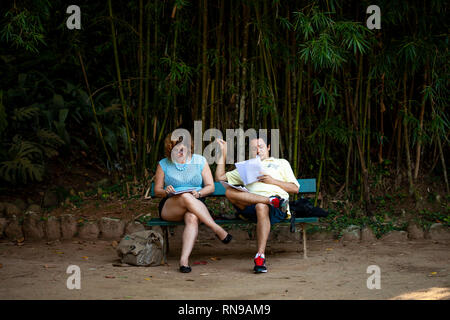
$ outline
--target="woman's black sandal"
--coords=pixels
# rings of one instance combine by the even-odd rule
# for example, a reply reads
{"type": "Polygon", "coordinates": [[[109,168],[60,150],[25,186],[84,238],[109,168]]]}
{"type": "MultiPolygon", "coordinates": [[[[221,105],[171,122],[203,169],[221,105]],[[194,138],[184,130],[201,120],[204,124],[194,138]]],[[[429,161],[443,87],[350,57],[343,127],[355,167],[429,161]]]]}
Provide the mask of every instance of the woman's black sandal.
{"type": "Polygon", "coordinates": [[[228,244],[232,239],[232,235],[228,233],[226,237],[222,240],[220,239],[218,235],[216,235],[217,238],[223,242],[221,243],[228,244]]]}
{"type": "Polygon", "coordinates": [[[192,271],[191,267],[189,266],[180,266],[179,270],[180,270],[181,273],[188,273],[192,271]]]}

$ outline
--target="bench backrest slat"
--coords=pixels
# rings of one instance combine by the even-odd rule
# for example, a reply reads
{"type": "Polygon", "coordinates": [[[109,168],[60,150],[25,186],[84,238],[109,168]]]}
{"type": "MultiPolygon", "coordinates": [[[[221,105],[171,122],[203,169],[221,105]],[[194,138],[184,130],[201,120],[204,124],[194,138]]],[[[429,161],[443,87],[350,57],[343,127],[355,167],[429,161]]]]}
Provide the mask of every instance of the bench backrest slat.
{"type": "MultiPolygon", "coordinates": [[[[300,185],[300,188],[299,193],[303,194],[304,193],[315,193],[316,191],[316,179],[297,179],[300,185]]],[[[225,194],[225,189],[223,185],[219,182],[215,182],[215,189],[214,193],[209,196],[224,196],[225,194]]],[[[152,183],[150,195],[153,197],[154,195],[154,183],[152,183]]]]}

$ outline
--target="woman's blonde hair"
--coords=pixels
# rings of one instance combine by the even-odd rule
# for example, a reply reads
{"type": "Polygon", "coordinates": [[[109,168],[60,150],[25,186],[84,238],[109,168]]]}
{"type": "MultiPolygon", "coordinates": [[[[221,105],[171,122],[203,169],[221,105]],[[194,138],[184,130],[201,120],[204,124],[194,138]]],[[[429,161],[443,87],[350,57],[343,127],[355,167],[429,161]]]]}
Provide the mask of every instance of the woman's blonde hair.
{"type": "MultiPolygon", "coordinates": [[[[169,133],[166,137],[164,143],[164,151],[165,157],[171,161],[171,153],[173,148],[178,144],[183,142],[183,138],[181,135],[178,139],[172,140],[172,133],[169,133]]],[[[192,155],[193,153],[193,144],[191,141],[191,146],[190,151],[192,155]]]]}

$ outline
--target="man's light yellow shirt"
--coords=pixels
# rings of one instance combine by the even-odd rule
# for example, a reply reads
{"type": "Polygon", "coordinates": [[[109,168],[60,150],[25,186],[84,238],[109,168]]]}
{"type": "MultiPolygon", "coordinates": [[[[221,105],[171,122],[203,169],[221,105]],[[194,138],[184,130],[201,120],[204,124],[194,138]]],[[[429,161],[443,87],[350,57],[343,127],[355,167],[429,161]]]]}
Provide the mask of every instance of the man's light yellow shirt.
{"type": "MultiPolygon", "coordinates": [[[[262,162],[263,172],[260,174],[266,174],[277,180],[294,183],[299,188],[299,184],[288,161],[284,159],[276,159],[272,157],[260,161],[262,162]]],[[[250,192],[256,194],[268,197],[277,196],[289,200],[289,194],[279,186],[260,182],[255,182],[245,186],[250,192]]],[[[226,173],[228,183],[235,185],[244,185],[237,169],[234,170],[226,173]]],[[[290,218],[289,205],[288,207],[288,218],[290,218]]]]}

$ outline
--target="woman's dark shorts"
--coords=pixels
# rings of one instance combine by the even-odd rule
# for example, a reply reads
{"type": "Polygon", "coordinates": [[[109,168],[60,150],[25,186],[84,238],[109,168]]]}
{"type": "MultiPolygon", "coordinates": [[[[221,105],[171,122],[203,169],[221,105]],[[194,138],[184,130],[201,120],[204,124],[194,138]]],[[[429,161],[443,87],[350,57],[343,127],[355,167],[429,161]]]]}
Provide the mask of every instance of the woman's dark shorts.
{"type": "MultiPolygon", "coordinates": [[[[170,197],[165,197],[159,202],[158,209],[160,218],[162,219],[161,217],[161,213],[164,205],[165,203],[170,197]]],[[[203,201],[201,202],[205,203],[205,197],[200,197],[202,198],[198,198],[198,200],[203,201]]]]}
{"type": "MultiPolygon", "coordinates": [[[[251,221],[253,222],[257,222],[256,205],[254,204],[249,206],[248,206],[243,209],[242,210],[235,206],[234,206],[236,210],[237,214],[237,216],[243,220],[251,221]]],[[[278,208],[273,207],[272,205],[268,205],[269,207],[269,216],[271,225],[284,221],[288,221],[286,220],[287,216],[287,213],[284,213],[278,208]]]]}

